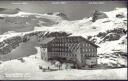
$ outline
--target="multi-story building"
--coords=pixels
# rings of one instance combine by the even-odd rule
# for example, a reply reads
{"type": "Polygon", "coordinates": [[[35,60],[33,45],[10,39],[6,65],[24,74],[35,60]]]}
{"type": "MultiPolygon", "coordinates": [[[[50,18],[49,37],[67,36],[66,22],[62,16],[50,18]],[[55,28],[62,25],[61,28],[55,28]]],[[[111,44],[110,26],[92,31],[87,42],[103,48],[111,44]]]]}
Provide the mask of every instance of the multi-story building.
{"type": "Polygon", "coordinates": [[[86,66],[96,65],[97,63],[97,48],[98,46],[91,42],[81,36],[70,36],[68,37],[60,37],[54,38],[56,37],[49,38],[46,42],[45,40],[45,45],[43,40],[42,42],[41,47],[41,55],[42,59],[47,61],[52,58],[60,57],[61,58],[65,58],[67,60],[71,60],[75,62],[81,67],[81,66],[85,66],[88,65],[86,66]]]}

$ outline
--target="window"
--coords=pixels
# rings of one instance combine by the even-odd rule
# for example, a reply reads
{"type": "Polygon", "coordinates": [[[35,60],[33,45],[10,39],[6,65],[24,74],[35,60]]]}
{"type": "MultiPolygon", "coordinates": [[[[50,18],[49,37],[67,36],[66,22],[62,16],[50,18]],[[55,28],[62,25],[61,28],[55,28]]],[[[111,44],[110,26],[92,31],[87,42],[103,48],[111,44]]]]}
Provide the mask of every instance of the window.
{"type": "Polygon", "coordinates": [[[90,57],[92,57],[92,53],[90,53],[90,57]]]}
{"type": "Polygon", "coordinates": [[[90,53],[90,57],[92,57],[92,53],[90,53]]]}
{"type": "Polygon", "coordinates": [[[89,50],[92,51],[92,49],[89,50]]]}
{"type": "Polygon", "coordinates": [[[83,51],[84,53],[84,49],[83,47],[83,51]]]}
{"type": "Polygon", "coordinates": [[[88,57],[90,57],[90,54],[88,54],[88,57]]]}
{"type": "Polygon", "coordinates": [[[67,53],[65,53],[65,56],[67,56],[67,53]]]}
{"type": "Polygon", "coordinates": [[[72,54],[69,55],[72,56],[72,54]]]}
{"type": "Polygon", "coordinates": [[[86,54],[83,56],[86,57],[86,54]]]}
{"type": "Polygon", "coordinates": [[[92,53],[93,58],[94,56],[94,54],[92,53]]]}
{"type": "Polygon", "coordinates": [[[64,46],[67,46],[67,43],[63,43],[64,46]]]}
{"type": "Polygon", "coordinates": [[[67,48],[65,48],[66,53],[67,52],[67,48]]]}
{"type": "Polygon", "coordinates": [[[89,54],[86,55],[89,57],[89,54]]]}
{"type": "Polygon", "coordinates": [[[83,48],[84,46],[86,44],[83,44],[83,48]]]}
{"type": "Polygon", "coordinates": [[[94,56],[94,54],[92,53],[93,58],[94,56]]]}
{"type": "Polygon", "coordinates": [[[68,57],[68,53],[66,53],[67,55],[68,57]]]}
{"type": "Polygon", "coordinates": [[[65,57],[66,55],[66,53],[62,53],[64,54],[65,57]]]}

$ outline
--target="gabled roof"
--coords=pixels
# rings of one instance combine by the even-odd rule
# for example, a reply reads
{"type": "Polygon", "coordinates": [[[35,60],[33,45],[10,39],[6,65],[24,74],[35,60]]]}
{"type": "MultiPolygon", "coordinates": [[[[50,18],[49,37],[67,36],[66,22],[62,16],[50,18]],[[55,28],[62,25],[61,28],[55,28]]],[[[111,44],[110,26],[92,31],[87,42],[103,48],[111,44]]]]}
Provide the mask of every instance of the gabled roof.
{"type": "Polygon", "coordinates": [[[80,35],[81,38],[88,42],[92,45],[96,47],[100,47],[94,43],[93,43],[90,41],[81,36],[80,35]]]}
{"type": "Polygon", "coordinates": [[[58,39],[59,40],[64,38],[68,39],[69,38],[75,38],[73,39],[78,38],[83,39],[79,41],[76,42],[80,42],[85,41],[96,47],[100,47],[99,46],[95,44],[81,36],[68,36],[66,37],[50,37],[42,39],[39,43],[40,44],[47,44],[53,41],[54,40],[58,39]]]}
{"type": "MultiPolygon", "coordinates": [[[[93,43],[85,38],[81,36],[68,36],[71,37],[77,37],[82,39],[87,42],[96,47],[100,47],[99,46],[93,43]]],[[[82,42],[82,41],[81,40],[81,42],[82,42]]]]}
{"type": "MultiPolygon", "coordinates": [[[[73,39],[78,38],[83,39],[81,40],[76,42],[80,42],[85,41],[96,47],[100,47],[99,46],[95,44],[81,36],[69,36],[65,37],[59,37],[52,39],[54,40],[58,39],[58,40],[63,39],[67,38],[65,39],[71,38],[75,38],[73,39]]],[[[50,42],[51,42],[51,41],[50,40],[50,42]]]]}

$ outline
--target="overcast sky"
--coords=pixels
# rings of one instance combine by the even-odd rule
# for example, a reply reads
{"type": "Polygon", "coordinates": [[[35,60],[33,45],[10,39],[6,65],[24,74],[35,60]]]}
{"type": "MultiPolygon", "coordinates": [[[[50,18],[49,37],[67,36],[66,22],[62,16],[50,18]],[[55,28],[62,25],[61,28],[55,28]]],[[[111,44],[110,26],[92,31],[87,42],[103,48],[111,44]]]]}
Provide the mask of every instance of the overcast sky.
{"type": "Polygon", "coordinates": [[[126,3],[122,1],[98,1],[96,2],[92,1],[94,2],[86,1],[65,1],[67,2],[63,1],[60,2],[56,1],[0,1],[0,8],[11,8],[11,9],[15,8],[19,8],[24,11],[31,12],[41,13],[54,12],[62,12],[66,14],[70,20],[76,20],[81,19],[85,17],[89,17],[92,16],[92,12],[95,10],[105,11],[109,11],[112,10],[117,7],[126,7],[126,3]]]}

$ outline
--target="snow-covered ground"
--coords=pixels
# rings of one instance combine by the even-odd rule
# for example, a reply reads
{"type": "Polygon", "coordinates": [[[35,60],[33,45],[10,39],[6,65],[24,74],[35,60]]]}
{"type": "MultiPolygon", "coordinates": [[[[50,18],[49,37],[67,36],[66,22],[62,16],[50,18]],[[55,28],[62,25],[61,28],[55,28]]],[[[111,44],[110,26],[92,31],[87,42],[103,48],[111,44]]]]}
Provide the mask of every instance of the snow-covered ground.
{"type": "Polygon", "coordinates": [[[33,78],[30,79],[45,79],[50,80],[48,79],[53,80],[89,80],[87,79],[93,80],[91,79],[103,80],[103,79],[105,80],[110,79],[108,80],[113,79],[122,79],[126,80],[127,78],[127,69],[125,68],[121,69],[115,69],[101,70],[72,70],[74,69],[70,70],[64,70],[53,72],[48,72],[44,73],[40,72],[38,75],[38,73],[33,75],[33,78]]]}
{"type": "Polygon", "coordinates": [[[123,80],[127,80],[127,68],[115,69],[109,69],[103,70],[105,69],[95,70],[78,70],[74,69],[66,70],[61,70],[49,72],[44,72],[40,71],[36,72],[37,71],[33,72],[32,70],[32,72],[29,70],[33,68],[28,67],[28,69],[25,68],[21,68],[23,67],[22,65],[20,69],[19,71],[21,72],[15,71],[17,72],[6,72],[6,75],[5,73],[3,77],[2,75],[0,79],[9,80],[15,80],[13,79],[17,80],[15,79],[21,80],[19,79],[26,80],[111,80],[109,79],[116,80],[114,79],[118,80],[123,79],[123,80]],[[25,69],[28,70],[24,72],[25,69]],[[17,76],[12,76],[15,75],[17,76]]]}
{"type": "MultiPolygon", "coordinates": [[[[19,62],[21,61],[15,60],[9,61],[1,64],[0,67],[0,71],[1,71],[0,75],[0,79],[9,80],[20,79],[27,80],[25,79],[30,80],[83,80],[94,79],[101,80],[105,79],[103,80],[110,79],[122,79],[126,80],[127,78],[127,68],[113,69],[105,69],[89,70],[85,70],[69,69],[65,69],[56,71],[44,72],[43,71],[39,69],[40,62],[39,60],[29,59],[30,60],[25,59],[27,60],[23,63],[19,62]]],[[[49,64],[45,62],[42,62],[43,65],[41,66],[49,66],[49,64]]]]}
{"type": "Polygon", "coordinates": [[[127,52],[127,44],[126,46],[127,43],[126,36],[127,35],[123,36],[118,40],[112,41],[107,41],[104,43],[99,44],[100,48],[98,48],[98,52],[99,54],[102,53],[113,53],[112,49],[113,50],[120,50],[122,52],[127,52]],[[121,44],[119,43],[123,42],[124,40],[125,44],[121,44]]]}
{"type": "Polygon", "coordinates": [[[64,69],[56,71],[43,72],[40,68],[39,70],[39,66],[43,66],[41,67],[46,68],[49,66],[51,68],[53,68],[51,64],[48,62],[44,62],[46,61],[41,60],[40,56],[39,47],[36,47],[36,48],[38,51],[36,55],[32,55],[28,57],[25,57],[23,58],[24,62],[20,60],[17,60],[17,59],[9,61],[3,62],[0,64],[0,79],[8,80],[12,80],[16,79],[21,80],[21,79],[24,80],[86,80],[90,79],[88,80],[95,79],[99,80],[116,79],[122,79],[126,80],[127,78],[127,68],[123,68],[109,69],[104,69],[88,70],[71,69],[64,69]]]}

